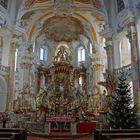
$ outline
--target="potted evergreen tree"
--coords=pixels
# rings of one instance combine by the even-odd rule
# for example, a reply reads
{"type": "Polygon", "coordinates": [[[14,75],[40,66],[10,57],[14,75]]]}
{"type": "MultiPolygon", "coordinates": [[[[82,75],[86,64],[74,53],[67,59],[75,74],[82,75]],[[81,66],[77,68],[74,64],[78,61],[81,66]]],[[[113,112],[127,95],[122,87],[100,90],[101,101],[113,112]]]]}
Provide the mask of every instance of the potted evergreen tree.
{"type": "Polygon", "coordinates": [[[136,113],[137,109],[136,105],[134,105],[133,97],[132,96],[131,92],[131,88],[126,78],[125,78],[123,73],[122,72],[121,76],[118,81],[118,85],[114,95],[112,104],[109,111],[107,119],[108,123],[108,126],[113,129],[129,129],[138,128],[138,121],[136,113]]]}

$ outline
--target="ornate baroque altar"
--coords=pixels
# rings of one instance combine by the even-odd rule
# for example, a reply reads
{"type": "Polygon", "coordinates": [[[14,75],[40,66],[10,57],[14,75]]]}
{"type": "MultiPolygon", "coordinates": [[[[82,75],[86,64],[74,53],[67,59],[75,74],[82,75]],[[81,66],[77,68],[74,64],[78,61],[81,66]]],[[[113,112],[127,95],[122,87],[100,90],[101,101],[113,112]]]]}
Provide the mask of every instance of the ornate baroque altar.
{"type": "MultiPolygon", "coordinates": [[[[41,115],[44,111],[45,116],[49,115],[60,116],[78,116],[81,114],[77,114],[87,109],[86,106],[87,97],[86,94],[86,88],[84,88],[84,84],[80,84],[79,82],[79,78],[81,77],[83,81],[86,81],[86,69],[78,69],[73,67],[70,62],[70,57],[68,53],[65,48],[62,45],[54,58],[54,60],[53,64],[46,69],[42,68],[44,67],[40,67],[38,68],[39,74],[39,82],[40,84],[39,89],[39,93],[36,98],[37,100],[37,106],[40,110],[41,115]]],[[[82,83],[86,83],[87,82],[82,82],[82,83]]]]}

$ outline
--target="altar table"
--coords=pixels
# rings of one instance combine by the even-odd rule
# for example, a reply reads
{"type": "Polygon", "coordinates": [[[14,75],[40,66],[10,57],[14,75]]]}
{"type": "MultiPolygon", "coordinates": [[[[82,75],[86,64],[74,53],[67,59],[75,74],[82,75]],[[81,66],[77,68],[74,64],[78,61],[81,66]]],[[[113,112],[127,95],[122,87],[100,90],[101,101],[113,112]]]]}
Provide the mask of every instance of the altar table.
{"type": "Polygon", "coordinates": [[[96,127],[96,122],[81,122],[77,123],[77,133],[93,133],[96,127]]]}
{"type": "Polygon", "coordinates": [[[47,122],[65,122],[65,123],[69,122],[74,123],[76,121],[76,117],[66,116],[47,116],[46,119],[47,122]]]}
{"type": "Polygon", "coordinates": [[[66,130],[66,125],[68,124],[69,126],[69,123],[71,127],[70,127],[72,134],[73,132],[73,127],[76,120],[76,117],[70,116],[47,116],[46,118],[46,122],[48,122],[48,128],[47,126],[48,132],[47,131],[48,135],[50,133],[52,129],[50,128],[54,128],[60,131],[66,130]]]}

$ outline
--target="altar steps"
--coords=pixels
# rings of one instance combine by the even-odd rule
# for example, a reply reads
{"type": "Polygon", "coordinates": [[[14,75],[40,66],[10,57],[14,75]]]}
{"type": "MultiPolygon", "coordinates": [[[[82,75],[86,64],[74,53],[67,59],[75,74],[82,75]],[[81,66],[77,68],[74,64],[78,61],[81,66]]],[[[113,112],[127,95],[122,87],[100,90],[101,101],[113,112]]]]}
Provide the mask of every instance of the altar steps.
{"type": "Polygon", "coordinates": [[[27,140],[94,140],[94,138],[92,137],[84,137],[77,138],[73,137],[65,138],[60,137],[62,138],[47,138],[33,137],[29,136],[28,138],[27,136],[27,140]]]}
{"type": "Polygon", "coordinates": [[[33,139],[32,138],[31,134],[30,137],[26,140],[94,140],[93,138],[93,134],[79,134],[73,135],[69,132],[51,132],[50,135],[40,135],[39,133],[39,136],[36,132],[36,137],[34,134],[33,139]]]}
{"type": "Polygon", "coordinates": [[[51,130],[51,133],[63,133],[61,134],[66,133],[70,133],[70,129],[68,130],[51,130]]]}

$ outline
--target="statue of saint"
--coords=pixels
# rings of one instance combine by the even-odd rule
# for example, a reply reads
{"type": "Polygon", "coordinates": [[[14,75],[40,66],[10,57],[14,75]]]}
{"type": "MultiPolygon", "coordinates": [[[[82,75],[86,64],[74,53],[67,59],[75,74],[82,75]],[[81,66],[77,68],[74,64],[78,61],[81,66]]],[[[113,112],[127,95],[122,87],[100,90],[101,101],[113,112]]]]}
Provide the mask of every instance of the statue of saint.
{"type": "Polygon", "coordinates": [[[106,91],[104,90],[102,95],[101,98],[101,109],[104,111],[106,107],[106,91]]]}
{"type": "Polygon", "coordinates": [[[63,61],[70,61],[70,58],[68,52],[67,52],[65,47],[63,46],[61,46],[58,52],[57,51],[57,55],[54,57],[54,61],[60,62],[63,61]]]}

